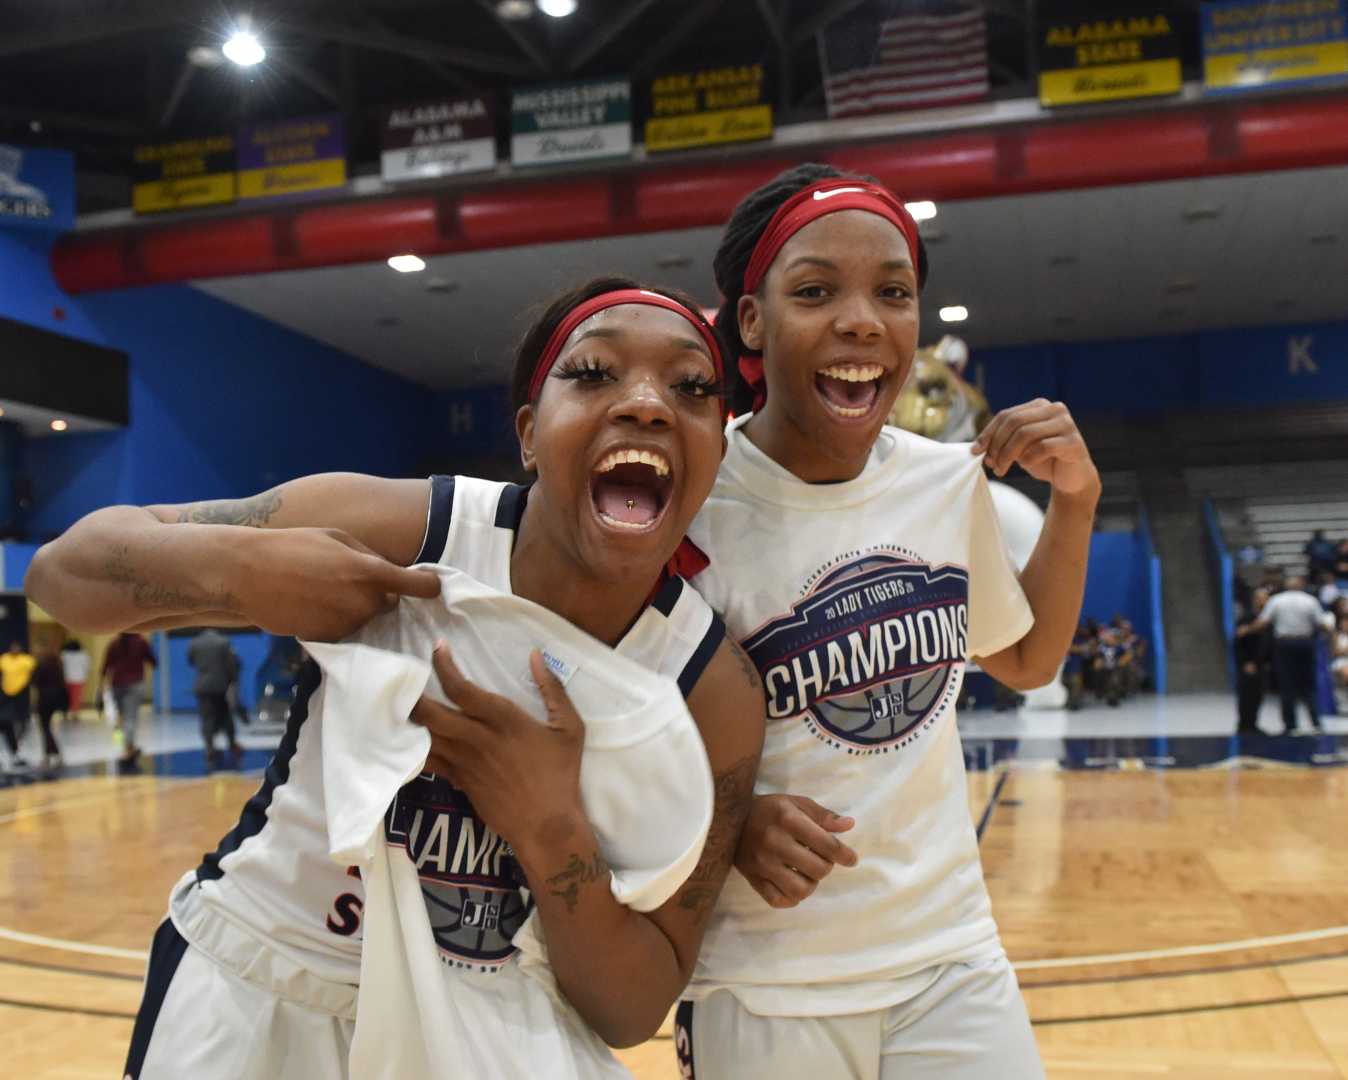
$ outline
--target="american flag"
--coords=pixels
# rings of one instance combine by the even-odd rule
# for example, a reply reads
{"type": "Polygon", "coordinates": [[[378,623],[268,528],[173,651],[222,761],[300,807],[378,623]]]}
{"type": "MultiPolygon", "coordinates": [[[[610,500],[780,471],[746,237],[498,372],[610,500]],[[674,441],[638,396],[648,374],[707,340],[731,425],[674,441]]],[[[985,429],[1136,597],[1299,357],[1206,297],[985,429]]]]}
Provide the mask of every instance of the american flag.
{"type": "Polygon", "coordinates": [[[923,4],[921,10],[910,0],[874,0],[857,11],[818,32],[829,118],[846,117],[963,102],[983,98],[989,91],[986,23],[981,7],[961,3],[923,4]]]}

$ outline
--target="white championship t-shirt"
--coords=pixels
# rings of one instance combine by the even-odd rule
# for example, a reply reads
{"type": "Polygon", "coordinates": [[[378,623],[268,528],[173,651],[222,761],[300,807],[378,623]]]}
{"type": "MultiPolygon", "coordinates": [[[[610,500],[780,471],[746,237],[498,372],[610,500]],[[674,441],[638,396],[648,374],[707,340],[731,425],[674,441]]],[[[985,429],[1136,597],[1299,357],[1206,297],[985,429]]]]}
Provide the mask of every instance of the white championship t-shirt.
{"type": "Polygon", "coordinates": [[[688,997],[728,988],[753,1012],[768,1015],[831,1015],[880,1009],[919,992],[937,964],[994,957],[1002,952],[981,872],[954,709],[967,658],[994,654],[1024,637],[1034,619],[1005,550],[981,462],[965,444],[943,444],[885,426],[862,474],[847,483],[807,484],[768,458],[743,434],[741,418],[728,426],[728,451],[713,492],[689,533],[712,562],[693,582],[749,653],[764,680],[768,706],[766,740],[755,792],[802,794],[857,822],[843,838],[860,855],[857,867],[836,867],[807,900],[788,910],[770,908],[737,872],[729,877],[705,939],[688,997]]]}
{"type": "Polygon", "coordinates": [[[407,801],[401,793],[419,774],[431,743],[427,731],[406,719],[420,695],[445,701],[427,661],[437,639],[449,642],[461,671],[474,683],[510,699],[541,723],[546,712],[527,665],[531,650],[540,649],[586,723],[579,782],[585,809],[609,866],[614,898],[638,911],[653,911],[673,895],[696,866],[712,816],[712,782],[705,749],[676,681],[626,658],[535,603],[492,590],[453,568],[441,568],[442,599],[406,599],[340,644],[305,643],[325,676],[311,707],[324,733],[322,769],[330,853],[340,866],[356,865],[366,888],[360,983],[350,1061],[351,1080],[429,1080],[440,1075],[525,1080],[544,1075],[570,1080],[628,1075],[560,993],[551,972],[539,923],[509,845],[473,816],[462,795],[443,782],[440,798],[407,801]]]}

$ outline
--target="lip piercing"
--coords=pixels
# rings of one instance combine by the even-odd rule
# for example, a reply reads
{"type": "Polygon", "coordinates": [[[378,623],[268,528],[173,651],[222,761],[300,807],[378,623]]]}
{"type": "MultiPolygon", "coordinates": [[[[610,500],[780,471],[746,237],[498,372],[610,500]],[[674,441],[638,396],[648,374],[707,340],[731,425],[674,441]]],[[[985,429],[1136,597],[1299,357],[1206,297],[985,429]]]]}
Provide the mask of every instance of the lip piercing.
{"type": "Polygon", "coordinates": [[[636,500],[631,498],[626,500],[626,506],[629,510],[635,508],[636,500]]]}

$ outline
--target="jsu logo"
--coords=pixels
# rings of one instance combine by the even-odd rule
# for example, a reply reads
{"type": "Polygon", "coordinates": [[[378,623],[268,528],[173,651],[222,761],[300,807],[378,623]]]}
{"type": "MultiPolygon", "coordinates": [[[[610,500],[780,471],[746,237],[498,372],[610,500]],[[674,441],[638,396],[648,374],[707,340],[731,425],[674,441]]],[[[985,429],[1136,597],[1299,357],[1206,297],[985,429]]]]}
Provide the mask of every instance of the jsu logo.
{"type": "Polygon", "coordinates": [[[894,690],[874,696],[870,702],[872,718],[876,721],[886,721],[902,713],[904,700],[901,690],[894,690]]]}
{"type": "Polygon", "coordinates": [[[744,643],[764,679],[770,718],[802,717],[818,737],[852,752],[880,752],[916,733],[926,721],[955,698],[968,653],[968,573],[956,566],[935,567],[880,551],[851,560],[825,574],[791,610],[760,627],[744,643]]]}
{"type": "Polygon", "coordinates": [[[483,971],[496,970],[516,952],[512,940],[532,909],[532,900],[525,890],[525,880],[509,844],[479,819],[466,795],[442,779],[425,773],[401,789],[385,820],[385,833],[389,844],[405,848],[419,876],[432,932],[443,961],[452,966],[483,971]]]}
{"type": "Polygon", "coordinates": [[[461,926],[485,929],[495,929],[499,926],[500,910],[499,904],[483,903],[470,900],[464,900],[461,926]]]}

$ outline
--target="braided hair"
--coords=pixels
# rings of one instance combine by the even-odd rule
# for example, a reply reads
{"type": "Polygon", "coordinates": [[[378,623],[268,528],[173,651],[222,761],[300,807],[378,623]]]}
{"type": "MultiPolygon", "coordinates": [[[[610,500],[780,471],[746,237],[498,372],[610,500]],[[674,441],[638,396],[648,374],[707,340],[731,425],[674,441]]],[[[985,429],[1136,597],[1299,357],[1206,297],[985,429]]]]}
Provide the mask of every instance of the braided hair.
{"type": "MultiPolygon", "coordinates": [[[[733,380],[731,406],[734,412],[741,413],[751,410],[754,391],[738,372],[736,359],[748,351],[740,336],[738,306],[743,290],[744,275],[759,240],[777,210],[795,193],[813,184],[832,179],[861,180],[879,184],[878,180],[868,175],[843,171],[823,163],[805,163],[787,170],[743,198],[731,214],[713,260],[715,280],[723,300],[714,323],[726,356],[727,378],[733,380]]],[[[925,248],[917,252],[919,280],[924,279],[926,272],[925,248]]]]}

